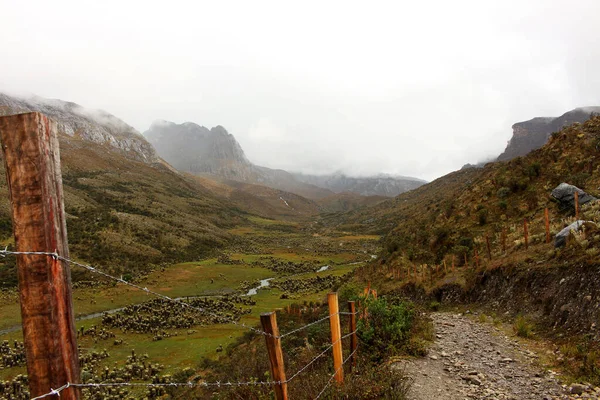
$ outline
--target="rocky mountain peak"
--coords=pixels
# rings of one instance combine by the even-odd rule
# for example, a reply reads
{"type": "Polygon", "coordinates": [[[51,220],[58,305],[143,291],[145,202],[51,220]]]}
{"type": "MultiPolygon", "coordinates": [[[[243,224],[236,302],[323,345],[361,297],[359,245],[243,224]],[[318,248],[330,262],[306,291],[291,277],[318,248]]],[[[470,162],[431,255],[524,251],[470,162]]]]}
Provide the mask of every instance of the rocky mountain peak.
{"type": "Polygon", "coordinates": [[[589,119],[593,113],[600,113],[600,107],[580,107],[567,112],[559,117],[537,117],[530,120],[516,123],[512,126],[513,134],[504,152],[498,157],[498,161],[506,161],[519,156],[523,156],[533,150],[540,148],[545,144],[552,133],[560,130],[564,127],[576,123],[581,123],[589,119]]]}
{"type": "Polygon", "coordinates": [[[192,122],[187,122],[180,124],[167,121],[155,121],[144,134],[157,149],[163,158],[177,169],[195,174],[202,173],[214,174],[230,179],[247,181],[256,172],[252,170],[252,165],[234,136],[228,133],[224,127],[217,126],[210,129],[192,122]]]}
{"type": "Polygon", "coordinates": [[[62,140],[75,139],[81,139],[99,144],[107,145],[120,152],[128,158],[148,163],[160,162],[160,159],[152,146],[138,131],[110,113],[102,110],[89,109],[75,103],[54,99],[48,99],[37,96],[31,96],[23,98],[0,93],[0,115],[6,115],[29,112],[41,112],[57,122],[59,134],[64,135],[62,140]]]}

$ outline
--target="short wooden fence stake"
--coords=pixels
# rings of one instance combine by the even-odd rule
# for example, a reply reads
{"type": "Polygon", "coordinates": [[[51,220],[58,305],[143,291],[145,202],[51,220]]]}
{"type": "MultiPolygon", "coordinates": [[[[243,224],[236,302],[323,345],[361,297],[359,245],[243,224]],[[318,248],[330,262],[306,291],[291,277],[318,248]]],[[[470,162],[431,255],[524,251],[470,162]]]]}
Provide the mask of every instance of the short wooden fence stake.
{"type": "Polygon", "coordinates": [[[546,243],[550,243],[550,231],[549,216],[549,212],[548,208],[545,208],[545,213],[544,211],[545,217],[545,223],[546,239],[546,243]]]}
{"type": "Polygon", "coordinates": [[[277,400],[287,400],[288,398],[287,385],[284,364],[283,353],[281,347],[281,341],[277,324],[275,312],[261,314],[260,319],[264,332],[270,335],[265,335],[266,344],[269,358],[271,374],[273,381],[277,382],[274,387],[275,391],[275,396],[277,400]]]}
{"type": "Polygon", "coordinates": [[[338,384],[342,383],[344,378],[342,349],[341,332],[339,311],[338,296],[334,291],[333,293],[328,293],[328,300],[330,319],[331,340],[333,347],[333,359],[335,379],[338,384]]]}

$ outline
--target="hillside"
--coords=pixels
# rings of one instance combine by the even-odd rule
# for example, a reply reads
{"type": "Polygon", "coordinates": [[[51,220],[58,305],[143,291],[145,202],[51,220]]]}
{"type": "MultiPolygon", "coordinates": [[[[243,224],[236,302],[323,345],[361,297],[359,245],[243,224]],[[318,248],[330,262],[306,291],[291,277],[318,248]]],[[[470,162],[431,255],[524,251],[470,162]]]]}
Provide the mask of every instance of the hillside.
{"type": "Polygon", "coordinates": [[[264,186],[230,180],[219,179],[214,176],[196,175],[190,175],[190,177],[209,190],[219,196],[225,198],[241,210],[267,218],[273,219],[277,218],[294,219],[301,219],[319,214],[321,207],[315,202],[296,194],[264,186]]]}
{"type": "Polygon", "coordinates": [[[35,111],[41,112],[58,122],[58,129],[63,134],[62,142],[79,139],[104,146],[113,151],[118,151],[127,158],[148,163],[162,162],[154,149],[142,135],[133,128],[113,115],[101,110],[88,109],[77,104],[56,99],[48,99],[36,96],[25,98],[15,97],[0,93],[0,116],[35,111]]]}
{"type": "Polygon", "coordinates": [[[351,211],[363,207],[370,207],[389,199],[384,196],[364,196],[348,192],[344,192],[342,193],[337,193],[331,196],[318,200],[318,203],[324,212],[334,213],[351,211]]]}
{"type": "Polygon", "coordinates": [[[600,166],[597,162],[597,147],[600,142],[600,117],[595,117],[582,124],[576,124],[552,135],[548,144],[526,156],[503,162],[489,163],[484,168],[460,170],[447,175],[417,189],[367,209],[359,209],[342,216],[329,217],[322,221],[327,226],[353,225],[367,232],[387,233],[385,258],[388,263],[402,256],[415,263],[437,264],[454,255],[461,264],[465,253],[470,260],[476,247],[480,255],[485,253],[482,241],[486,234],[490,237],[492,247],[498,249],[502,230],[508,231],[508,241],[520,239],[519,227],[523,225],[523,218],[527,218],[532,225],[530,234],[539,240],[539,235],[543,230],[543,211],[547,206],[550,210],[554,233],[565,226],[563,219],[568,217],[550,196],[550,192],[563,181],[595,193],[600,185],[600,166]]]}
{"type": "Polygon", "coordinates": [[[519,156],[523,156],[533,150],[540,148],[545,144],[552,133],[560,130],[564,127],[576,123],[581,123],[589,119],[592,113],[600,113],[600,107],[586,107],[573,109],[558,117],[538,117],[527,121],[515,123],[512,127],[513,134],[504,152],[498,157],[498,161],[506,161],[519,156]]]}
{"type": "MultiPolygon", "coordinates": [[[[179,173],[159,158],[150,144],[132,128],[108,113],[93,112],[75,104],[57,100],[21,100],[0,94],[3,114],[39,109],[47,113],[58,122],[67,223],[71,254],[80,260],[101,265],[114,273],[132,274],[146,273],[153,268],[175,262],[202,259],[225,247],[238,242],[227,230],[236,226],[250,223],[246,219],[248,207],[243,207],[254,197],[248,193],[245,202],[234,203],[191,178],[179,173]]],[[[0,166],[0,239],[7,244],[12,243],[12,227],[3,162],[0,166]]],[[[14,286],[16,277],[12,260],[6,259],[0,269],[0,286],[14,286]]]]}
{"type": "Polygon", "coordinates": [[[317,176],[292,173],[282,170],[263,167],[250,162],[236,139],[221,126],[209,129],[191,122],[181,124],[165,121],[155,121],[144,134],[165,160],[179,170],[199,175],[211,174],[217,179],[224,179],[265,186],[297,194],[312,200],[323,199],[336,193],[349,192],[365,196],[394,196],[422,185],[424,181],[414,178],[396,177],[383,175],[371,177],[352,177],[340,174],[317,176]]]}
{"type": "Polygon", "coordinates": [[[299,181],[328,189],[336,193],[350,192],[364,196],[378,196],[393,197],[397,195],[414,189],[426,183],[427,182],[416,178],[393,176],[382,174],[376,176],[360,177],[352,177],[341,173],[326,175],[311,175],[296,173],[293,175],[299,181]]]}

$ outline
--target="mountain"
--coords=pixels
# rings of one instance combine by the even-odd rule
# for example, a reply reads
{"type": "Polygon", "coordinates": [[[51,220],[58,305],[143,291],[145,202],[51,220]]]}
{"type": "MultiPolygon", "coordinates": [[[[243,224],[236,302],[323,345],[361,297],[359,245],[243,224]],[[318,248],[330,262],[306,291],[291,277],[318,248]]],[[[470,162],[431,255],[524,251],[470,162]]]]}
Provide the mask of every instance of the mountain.
{"type": "Polygon", "coordinates": [[[138,161],[149,163],[156,163],[161,161],[152,145],[135,129],[113,115],[101,110],[96,110],[85,108],[75,103],[54,99],[48,99],[36,96],[31,96],[24,98],[16,97],[0,93],[0,116],[35,111],[43,113],[58,122],[58,131],[66,136],[62,140],[81,138],[86,141],[105,146],[112,150],[116,150],[126,157],[138,161]]]}
{"type": "MultiPolygon", "coordinates": [[[[482,259],[486,252],[486,235],[489,239],[492,250],[498,252],[504,235],[511,252],[523,247],[523,222],[526,218],[529,225],[530,245],[545,243],[544,209],[548,208],[550,212],[550,228],[553,235],[565,227],[573,219],[549,196],[553,189],[563,182],[570,183],[597,197],[600,184],[600,164],[596,163],[597,145],[600,140],[600,116],[595,116],[582,124],[565,127],[542,147],[524,156],[504,162],[487,163],[483,168],[471,168],[453,172],[419,188],[367,208],[360,208],[342,215],[326,215],[320,221],[327,227],[335,229],[347,225],[362,227],[363,232],[386,235],[382,260],[391,265],[402,258],[417,264],[439,265],[444,259],[451,260],[453,255],[461,265],[465,254],[472,260],[476,248],[482,259]]],[[[600,246],[600,234],[586,243],[589,247],[600,246]]],[[[596,214],[590,210],[585,210],[587,220],[596,214]]],[[[596,252],[590,252],[590,256],[595,256],[596,252]]],[[[549,245],[544,252],[553,248],[549,245]]]]}
{"type": "Polygon", "coordinates": [[[294,193],[310,199],[318,199],[334,194],[331,191],[298,181],[286,171],[257,166],[250,162],[236,139],[222,127],[218,126],[211,129],[189,122],[181,124],[165,121],[155,121],[144,134],[155,147],[160,155],[178,170],[198,175],[205,175],[215,178],[236,181],[265,186],[294,193]]]}
{"type": "MultiPolygon", "coordinates": [[[[44,113],[57,122],[70,252],[74,258],[96,265],[113,274],[144,274],[153,269],[169,263],[199,260],[232,245],[244,245],[245,242],[231,233],[235,227],[251,225],[250,217],[253,213],[271,218],[283,216],[302,216],[317,214],[320,206],[310,201],[282,191],[265,192],[252,187],[233,188],[229,186],[219,187],[220,183],[183,174],[162,160],[149,142],[134,129],[109,113],[90,110],[70,102],[32,97],[25,99],[0,94],[0,106],[1,116],[36,110],[44,113]]],[[[12,244],[12,224],[4,166],[0,152],[0,240],[5,244],[12,244]]],[[[14,258],[0,259],[0,287],[13,287],[16,279],[14,258]]],[[[86,278],[84,272],[73,271],[75,280],[86,278]]]]}
{"type": "Polygon", "coordinates": [[[198,175],[204,175],[252,184],[262,185],[292,193],[314,200],[322,199],[346,191],[366,196],[393,196],[419,186],[426,182],[413,178],[395,177],[383,175],[365,178],[348,177],[342,174],[319,176],[292,174],[286,171],[258,166],[250,162],[236,139],[221,126],[209,129],[191,122],[181,124],[165,121],[155,121],[144,134],[165,160],[179,170],[198,175]]]}
{"type": "Polygon", "coordinates": [[[385,175],[381,174],[376,176],[366,177],[350,177],[344,174],[340,173],[328,175],[308,175],[297,173],[293,175],[298,181],[328,189],[336,193],[349,192],[365,196],[377,196],[394,197],[400,194],[417,188],[426,183],[426,181],[415,178],[385,175]]]}
{"type": "Polygon", "coordinates": [[[537,117],[527,121],[515,123],[512,127],[513,131],[513,135],[508,144],[504,152],[498,157],[498,161],[506,161],[519,156],[523,156],[533,150],[541,147],[547,142],[549,137],[552,133],[560,130],[564,127],[576,123],[582,123],[590,118],[593,113],[600,113],[600,107],[585,107],[572,110],[558,117],[537,117]]]}

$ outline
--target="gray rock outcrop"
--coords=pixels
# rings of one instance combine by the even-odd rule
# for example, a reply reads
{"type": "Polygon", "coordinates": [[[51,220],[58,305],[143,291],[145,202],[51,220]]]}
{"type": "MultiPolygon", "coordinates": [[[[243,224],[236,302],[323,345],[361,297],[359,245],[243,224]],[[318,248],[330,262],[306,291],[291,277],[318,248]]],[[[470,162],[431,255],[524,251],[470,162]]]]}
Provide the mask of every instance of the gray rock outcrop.
{"type": "Polygon", "coordinates": [[[563,182],[554,189],[551,193],[552,197],[559,201],[561,208],[565,209],[568,208],[574,208],[575,204],[575,192],[577,192],[579,197],[579,204],[582,205],[592,201],[597,201],[598,199],[590,195],[581,189],[573,185],[568,184],[563,182]]]}
{"type": "Polygon", "coordinates": [[[593,221],[578,220],[561,230],[555,237],[555,246],[556,248],[565,246],[567,242],[569,235],[573,232],[577,232],[582,229],[586,226],[597,226],[593,221]]]}

